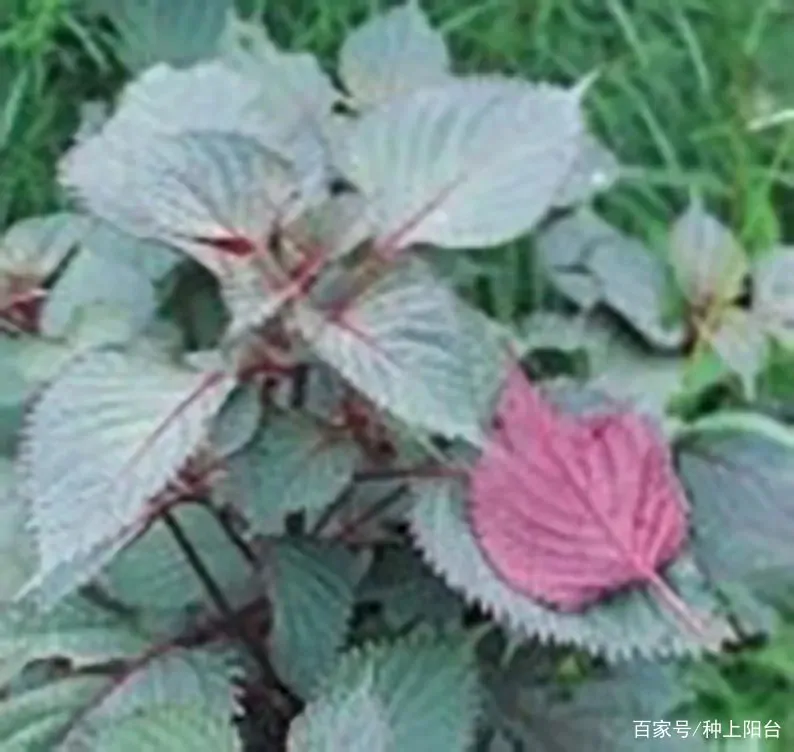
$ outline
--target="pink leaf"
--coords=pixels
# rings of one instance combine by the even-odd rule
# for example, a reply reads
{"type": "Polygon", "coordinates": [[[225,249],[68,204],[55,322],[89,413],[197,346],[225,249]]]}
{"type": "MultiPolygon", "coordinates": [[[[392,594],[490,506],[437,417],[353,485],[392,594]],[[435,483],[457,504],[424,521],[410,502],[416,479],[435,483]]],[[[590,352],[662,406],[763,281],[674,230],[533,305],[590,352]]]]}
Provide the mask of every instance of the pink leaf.
{"type": "Polygon", "coordinates": [[[512,589],[567,611],[577,611],[626,586],[641,584],[652,585],[675,612],[699,632],[702,626],[659,575],[657,570],[677,556],[687,535],[687,508],[682,488],[675,474],[668,449],[649,423],[634,413],[622,412],[576,417],[560,414],[530,385],[518,367],[509,378],[498,407],[494,429],[484,453],[472,471],[468,505],[471,523],[480,547],[493,569],[512,589]]]}

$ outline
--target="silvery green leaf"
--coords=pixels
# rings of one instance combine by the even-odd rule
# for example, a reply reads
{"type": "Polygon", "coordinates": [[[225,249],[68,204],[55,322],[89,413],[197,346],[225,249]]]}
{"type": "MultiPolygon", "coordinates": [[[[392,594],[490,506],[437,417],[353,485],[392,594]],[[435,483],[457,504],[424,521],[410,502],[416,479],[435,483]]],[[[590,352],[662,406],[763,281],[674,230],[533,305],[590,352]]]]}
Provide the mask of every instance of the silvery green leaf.
{"type": "Polygon", "coordinates": [[[731,307],[724,312],[714,333],[704,333],[705,339],[731,371],[737,374],[749,399],[756,399],[756,381],[765,363],[768,353],[768,338],[762,322],[753,310],[749,311],[731,307]]]}
{"type": "Polygon", "coordinates": [[[273,609],[269,645],[274,667],[282,680],[304,699],[311,695],[319,682],[333,666],[338,653],[346,641],[355,602],[355,590],[366,569],[366,562],[340,545],[284,540],[276,541],[273,549],[272,566],[268,579],[270,600],[273,609]]]}
{"type": "Polygon", "coordinates": [[[287,744],[287,752],[336,752],[341,749],[350,752],[390,752],[394,749],[392,745],[392,735],[385,706],[372,691],[372,677],[348,692],[339,692],[337,697],[330,693],[313,703],[291,723],[287,744]]]}
{"type": "Polygon", "coordinates": [[[768,434],[726,427],[725,430],[696,433],[680,444],[678,456],[679,470],[692,498],[692,512],[696,531],[695,552],[708,574],[721,589],[744,600],[743,616],[756,625],[763,614],[758,602],[759,591],[753,592],[763,577],[778,570],[791,577],[794,566],[794,557],[790,543],[794,527],[794,454],[791,443],[786,444],[768,434]]]}
{"type": "Polygon", "coordinates": [[[219,61],[201,63],[186,69],[178,69],[166,64],[158,64],[143,73],[123,88],[116,111],[95,137],[86,139],[68,152],[64,164],[85,159],[89,161],[102,153],[106,142],[117,143],[138,141],[140,148],[145,150],[147,138],[154,135],[178,135],[190,132],[205,132],[238,133],[254,138],[267,131],[268,114],[257,107],[262,83],[247,78],[219,61]],[[223,101],[223,107],[218,106],[218,101],[223,101]]]}
{"type": "Polygon", "coordinates": [[[670,240],[670,258],[679,285],[687,300],[694,306],[703,307],[715,302],[730,302],[740,294],[744,278],[749,270],[745,252],[731,231],[706,211],[701,200],[695,199],[678,219],[673,227],[670,240]]]}
{"type": "Polygon", "coordinates": [[[19,336],[15,338],[0,338],[0,406],[15,407],[23,405],[43,387],[59,374],[70,361],[84,353],[107,346],[127,345],[138,334],[132,327],[126,309],[91,303],[78,310],[61,337],[51,338],[40,336],[19,336]]]}
{"type": "Polygon", "coordinates": [[[24,374],[23,358],[25,357],[26,346],[33,338],[24,337],[13,338],[0,336],[0,407],[11,407],[23,404],[30,391],[30,385],[24,374]]]}
{"type": "Polygon", "coordinates": [[[31,525],[35,533],[39,554],[39,576],[44,576],[76,558],[135,529],[146,520],[146,503],[164,488],[206,438],[209,421],[219,409],[235,383],[231,377],[219,372],[199,372],[109,351],[90,353],[70,363],[37,401],[26,422],[20,461],[21,488],[31,505],[31,525]]]}
{"type": "MultiPolygon", "coordinates": [[[[216,61],[200,64],[185,70],[178,70],[164,64],[152,67],[124,89],[118,109],[99,134],[78,143],[61,160],[58,171],[61,183],[77,194],[91,207],[99,199],[94,195],[90,201],[83,193],[106,193],[101,184],[100,177],[117,181],[110,188],[123,193],[125,172],[142,159],[144,166],[151,163],[147,156],[151,140],[158,136],[204,133],[232,134],[246,137],[291,159],[298,157],[298,162],[307,157],[307,137],[300,139],[295,132],[303,113],[295,106],[288,112],[283,101],[269,100],[275,89],[272,76],[262,74],[257,69],[237,70],[229,63],[216,61]],[[98,163],[106,167],[96,175],[98,163]]],[[[314,166],[300,169],[302,180],[314,180],[314,166]]],[[[303,92],[304,81],[299,75],[294,87],[297,92],[303,92]]],[[[283,72],[293,69],[286,55],[283,72]]],[[[310,161],[316,161],[316,156],[309,155],[310,161]]]]}
{"type": "Polygon", "coordinates": [[[591,134],[586,134],[583,139],[580,152],[574,163],[573,167],[555,198],[555,206],[564,207],[588,202],[598,194],[609,189],[621,177],[621,168],[616,156],[604,146],[591,134]]]}
{"type": "Polygon", "coordinates": [[[369,540],[377,541],[383,537],[384,526],[397,525],[406,522],[411,503],[411,498],[405,483],[399,480],[369,480],[354,484],[344,496],[344,500],[329,518],[323,520],[322,536],[334,539],[350,539],[365,542],[369,540]]]}
{"type": "Polygon", "coordinates": [[[15,607],[0,615],[0,682],[4,685],[16,676],[28,663],[56,658],[68,659],[75,669],[105,663],[114,659],[133,658],[145,652],[149,643],[148,636],[137,632],[130,623],[124,621],[118,616],[95,605],[80,597],[63,601],[54,611],[44,614],[38,612],[28,604],[15,607]]]}
{"type": "Polygon", "coordinates": [[[592,264],[601,283],[604,298],[608,306],[634,326],[651,344],[661,349],[678,349],[684,339],[684,325],[678,322],[669,324],[664,320],[668,293],[668,278],[667,269],[661,260],[637,244],[600,246],[595,252],[592,264]]]}
{"type": "Polygon", "coordinates": [[[600,316],[594,315],[579,315],[573,316],[555,312],[535,311],[518,323],[518,335],[523,349],[527,352],[542,350],[555,350],[568,353],[579,351],[596,352],[600,353],[608,347],[613,335],[600,316]]]}
{"type": "Polygon", "coordinates": [[[373,564],[367,576],[362,583],[358,595],[360,601],[378,603],[381,607],[379,613],[392,630],[401,631],[420,622],[429,623],[439,628],[460,623],[465,604],[459,596],[448,588],[442,579],[435,575],[414,551],[399,549],[388,549],[373,564]]]}
{"type": "Polygon", "coordinates": [[[0,354],[3,360],[2,364],[3,388],[0,403],[7,406],[22,405],[39,389],[53,378],[76,354],[71,342],[56,341],[30,336],[21,337],[13,339],[0,339],[0,354]]]}
{"type": "Polygon", "coordinates": [[[161,750],[171,752],[194,752],[205,749],[215,752],[243,752],[242,742],[231,720],[207,714],[206,708],[200,705],[179,705],[170,703],[159,707],[155,707],[127,718],[102,730],[97,741],[97,748],[122,752],[142,752],[146,750],[161,750]]]}
{"type": "Polygon", "coordinates": [[[298,309],[297,320],[303,334],[316,354],[337,370],[352,385],[376,404],[406,423],[449,436],[477,440],[480,434],[476,405],[476,394],[469,369],[470,344],[458,321],[457,301],[417,263],[401,267],[375,283],[339,315],[332,318],[307,307],[298,309]]]}
{"type": "Polygon", "coordinates": [[[336,439],[325,434],[308,420],[290,416],[270,420],[247,448],[229,459],[227,471],[218,484],[216,498],[243,508],[247,513],[255,530],[267,533],[282,532],[284,516],[291,512],[305,510],[310,518],[314,518],[336,499],[349,484],[360,458],[360,453],[356,445],[347,438],[336,439]]]}
{"type": "Polygon", "coordinates": [[[408,0],[404,4],[371,18],[348,35],[341,49],[339,65],[341,78],[357,105],[364,108],[381,104],[393,97],[430,85],[445,83],[451,79],[449,55],[442,36],[431,27],[417,0],[408,0]]]}
{"type": "Polygon", "coordinates": [[[537,247],[541,263],[551,281],[564,295],[583,308],[591,308],[600,302],[628,321],[654,348],[677,351],[685,342],[686,328],[683,322],[666,323],[665,315],[669,285],[668,269],[663,260],[656,256],[639,241],[623,234],[605,222],[587,207],[553,224],[539,239],[537,247]]]}
{"type": "MultiPolygon", "coordinates": [[[[102,574],[102,582],[111,594],[130,606],[159,611],[178,611],[191,606],[207,604],[207,593],[169,530],[164,524],[155,524],[115,558],[102,574]]],[[[250,565],[231,542],[219,523],[209,511],[197,505],[186,505],[173,510],[173,514],[188,538],[201,555],[215,580],[229,597],[244,586],[250,565]]]]}
{"type": "Polygon", "coordinates": [[[268,36],[261,24],[242,21],[231,14],[223,43],[222,60],[230,69],[258,85],[257,109],[261,112],[264,126],[260,132],[260,138],[265,144],[298,164],[303,175],[324,178],[330,143],[329,120],[333,105],[341,97],[314,56],[304,52],[289,52],[279,49],[268,36]]]}
{"type": "Polygon", "coordinates": [[[329,699],[333,700],[356,693],[364,685],[384,705],[392,736],[388,752],[437,752],[441,750],[452,752],[466,752],[472,746],[479,705],[479,685],[472,649],[458,636],[437,636],[427,631],[415,631],[395,643],[373,642],[344,654],[304,712],[308,718],[329,699]]]}
{"type": "Polygon", "coordinates": [[[363,194],[369,203],[371,220],[378,228],[378,242],[383,246],[398,248],[424,243],[455,249],[500,244],[528,232],[548,212],[578,153],[583,130],[578,91],[495,77],[454,81],[394,98],[383,106],[370,111],[352,125],[338,153],[338,168],[363,194]]]}
{"type": "Polygon", "coordinates": [[[15,599],[16,603],[32,603],[39,612],[46,614],[59,605],[79,588],[87,583],[99,572],[114,559],[116,555],[132,542],[141,531],[142,526],[131,527],[116,538],[96,545],[86,552],[75,556],[57,568],[44,570],[39,566],[17,594],[15,599]]]}
{"type": "MultiPolygon", "coordinates": [[[[309,354],[306,360],[308,367],[305,390],[302,405],[307,414],[315,416],[320,420],[331,421],[338,412],[340,404],[348,392],[348,387],[340,375],[321,360],[309,354]]],[[[294,395],[294,389],[292,384],[285,384],[283,391],[279,396],[280,402],[276,402],[282,409],[289,410],[292,404],[294,395]]]]}
{"type": "MultiPolygon", "coordinates": [[[[2,365],[7,367],[9,381],[5,381],[7,402],[20,404],[34,395],[43,387],[50,382],[74,359],[88,352],[106,347],[129,345],[138,332],[134,328],[126,310],[100,303],[89,303],[75,313],[68,327],[60,338],[47,338],[43,336],[26,336],[11,340],[1,340],[0,353],[9,359],[2,365]]],[[[0,396],[0,405],[5,401],[0,396]]]]}
{"type": "MultiPolygon", "coordinates": [[[[717,649],[719,644],[705,645],[647,590],[637,589],[618,594],[595,607],[580,613],[565,613],[546,606],[510,588],[489,565],[472,534],[466,515],[462,490],[449,481],[423,481],[416,485],[416,499],[411,520],[411,529],[415,541],[426,560],[451,588],[462,593],[468,602],[477,604],[516,634],[526,638],[536,637],[562,645],[570,644],[613,662],[639,657],[662,658],[699,654],[704,648],[717,649]]],[[[706,618],[721,626],[724,622],[719,602],[690,555],[681,555],[664,575],[683,599],[706,618]]]]}
{"type": "Polygon", "coordinates": [[[49,293],[41,313],[40,328],[43,335],[53,338],[63,338],[75,321],[75,317],[88,307],[97,304],[103,304],[117,308],[127,316],[131,331],[141,332],[153,317],[158,306],[154,287],[144,274],[136,269],[113,260],[110,256],[96,254],[87,247],[80,250],[72,259],[49,293]]]}
{"type": "Polygon", "coordinates": [[[14,598],[33,573],[36,565],[36,554],[34,542],[27,525],[29,511],[26,502],[18,491],[12,462],[0,456],[0,607],[14,598]]]}
{"type": "Polygon", "coordinates": [[[71,250],[76,247],[90,227],[90,220],[68,212],[62,212],[49,215],[22,220],[11,227],[0,240],[0,276],[7,274],[33,278],[39,281],[43,281],[56,271],[71,250]]]}
{"type": "Polygon", "coordinates": [[[468,374],[470,386],[470,392],[474,410],[481,425],[485,424],[490,420],[499,393],[513,361],[514,353],[520,350],[520,344],[509,329],[472,306],[460,300],[455,300],[456,317],[464,343],[461,348],[466,360],[464,372],[468,374]]]}
{"type": "Polygon", "coordinates": [[[109,15],[120,36],[118,54],[123,63],[132,71],[142,70],[158,62],[164,61],[178,65],[187,65],[214,56],[217,52],[228,14],[232,6],[231,0],[181,0],[177,3],[167,0],[105,0],[101,9],[109,15]]]}
{"type": "MultiPolygon", "coordinates": [[[[227,264],[220,273],[220,290],[222,299],[231,319],[224,335],[227,341],[232,342],[244,336],[249,332],[262,326],[279,313],[289,301],[301,297],[300,284],[296,282],[270,280],[260,258],[254,257],[246,259],[237,259],[227,264]]],[[[283,272],[277,268],[276,273],[281,277],[283,272]]]]}
{"type": "Polygon", "coordinates": [[[50,752],[54,750],[53,741],[75,714],[104,688],[105,680],[98,676],[76,676],[47,684],[3,699],[0,703],[0,743],[5,752],[50,752]]]}
{"type": "Polygon", "coordinates": [[[312,209],[290,228],[290,236],[301,238],[308,248],[317,243],[330,258],[340,258],[356,248],[373,234],[374,230],[370,225],[366,209],[366,202],[359,194],[350,192],[332,196],[318,207],[312,209]]]}
{"type": "Polygon", "coordinates": [[[143,240],[119,231],[113,226],[104,222],[95,222],[88,234],[83,238],[82,246],[90,251],[111,261],[131,267],[142,274],[154,284],[163,280],[178,264],[183,259],[173,248],[155,242],[143,240]]]}
{"type": "Polygon", "coordinates": [[[306,198],[290,166],[274,153],[248,137],[214,132],[186,134],[178,136],[150,136],[143,151],[137,141],[130,145],[107,141],[100,172],[86,159],[76,158],[67,162],[64,183],[74,190],[90,211],[124,231],[139,237],[170,243],[181,248],[221,278],[228,266],[232,275],[237,258],[211,246],[212,241],[242,241],[262,250],[276,222],[286,223],[298,216],[306,207],[306,198]]]}
{"type": "Polygon", "coordinates": [[[655,751],[675,752],[681,749],[703,750],[712,748],[701,738],[695,737],[691,724],[689,737],[685,739],[676,732],[674,720],[678,706],[693,698],[673,667],[641,661],[622,666],[605,675],[583,680],[571,688],[563,688],[552,683],[540,686],[521,676],[502,675],[502,681],[494,683],[492,693],[507,727],[534,752],[579,752],[585,739],[588,752],[634,752],[643,748],[655,751]],[[668,718],[670,736],[654,738],[656,723],[668,718]],[[634,728],[642,728],[643,721],[649,732],[648,739],[637,737],[634,728]]]}
{"type": "Polygon", "coordinates": [[[22,424],[26,411],[26,407],[24,403],[12,404],[4,404],[0,400],[0,454],[8,456],[12,456],[17,447],[18,434],[22,424]]]}
{"type": "Polygon", "coordinates": [[[644,348],[629,337],[614,329],[603,332],[604,341],[602,347],[593,346],[589,347],[590,361],[590,378],[587,385],[590,389],[603,393],[620,402],[627,402],[635,409],[664,422],[670,401],[682,388],[688,361],[683,355],[661,354],[644,348]]]}
{"type": "Polygon", "coordinates": [[[616,231],[588,208],[583,208],[554,223],[539,236],[536,247],[540,265],[555,288],[570,301],[586,311],[595,308],[597,304],[604,301],[604,285],[593,266],[594,249],[600,246],[626,240],[622,236],[616,237],[616,231]]]}
{"type": "Polygon", "coordinates": [[[213,452],[222,457],[227,457],[236,453],[244,448],[255,436],[261,420],[263,411],[261,397],[256,387],[252,385],[243,385],[232,393],[220,411],[213,424],[209,439],[213,452]]]}
{"type": "Polygon", "coordinates": [[[756,265],[753,271],[753,311],[761,320],[766,331],[776,338],[787,344],[794,344],[794,248],[780,247],[761,259],[756,265]]]}
{"type": "Polygon", "coordinates": [[[53,748],[59,752],[80,752],[97,749],[96,741],[108,728],[113,727],[127,719],[163,706],[200,707],[207,716],[218,723],[228,721],[238,708],[232,684],[233,672],[226,657],[204,650],[173,649],[128,673],[121,681],[110,679],[105,690],[87,706],[68,730],[60,745],[53,748]]]}
{"type": "Polygon", "coordinates": [[[108,103],[103,100],[89,100],[82,103],[79,108],[80,114],[80,120],[78,128],[73,137],[74,141],[78,143],[84,141],[100,132],[106,123],[110,116],[110,107],[108,103]]]}

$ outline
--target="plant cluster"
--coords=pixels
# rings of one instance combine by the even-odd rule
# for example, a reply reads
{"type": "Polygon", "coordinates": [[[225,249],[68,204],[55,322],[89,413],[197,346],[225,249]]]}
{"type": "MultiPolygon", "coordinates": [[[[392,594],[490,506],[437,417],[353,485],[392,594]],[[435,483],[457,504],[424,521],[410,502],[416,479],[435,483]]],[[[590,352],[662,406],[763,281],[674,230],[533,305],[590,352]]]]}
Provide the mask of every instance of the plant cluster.
{"type": "Polygon", "coordinates": [[[592,199],[621,179],[622,168],[588,128],[582,105],[593,77],[565,86],[493,74],[457,75],[443,40],[413,0],[355,28],[341,48],[336,84],[311,55],[280,50],[261,27],[218,3],[161,3],[141,14],[139,2],[113,4],[124,60],[136,73],[111,112],[90,111],[59,165],[63,210],[15,223],[0,241],[0,482],[0,686],[0,742],[3,750],[251,750],[399,752],[635,749],[634,720],[677,717],[693,698],[684,670],[690,660],[778,630],[794,560],[794,433],[756,407],[758,380],[772,349],[794,342],[794,250],[777,247],[753,258],[696,197],[671,228],[665,249],[657,253],[597,216],[592,199]],[[549,305],[513,327],[491,320],[458,294],[449,259],[532,235],[549,305]],[[705,404],[721,388],[735,394],[736,409],[709,414],[705,404]]]}

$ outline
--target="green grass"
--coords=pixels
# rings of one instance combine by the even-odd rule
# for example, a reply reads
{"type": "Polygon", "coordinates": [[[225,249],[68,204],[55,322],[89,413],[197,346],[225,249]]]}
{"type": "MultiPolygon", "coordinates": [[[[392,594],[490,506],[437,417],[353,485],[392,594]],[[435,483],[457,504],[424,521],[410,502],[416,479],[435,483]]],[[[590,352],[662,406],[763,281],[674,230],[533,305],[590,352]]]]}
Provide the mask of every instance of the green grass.
{"type": "MultiPolygon", "coordinates": [[[[794,104],[794,11],[781,11],[782,0],[425,0],[423,4],[433,19],[448,35],[459,71],[496,71],[569,82],[596,71],[598,75],[586,103],[594,128],[630,169],[627,179],[600,206],[617,224],[655,243],[694,190],[700,192],[756,253],[774,242],[794,242],[794,128],[781,127],[752,134],[745,125],[762,97],[774,97],[777,108],[794,104]]],[[[53,166],[79,121],[79,104],[86,99],[106,97],[116,90],[124,75],[113,54],[107,31],[92,23],[75,0],[5,0],[0,10],[0,222],[55,208],[59,202],[53,166]]],[[[784,722],[788,693],[794,691],[792,630],[770,645],[722,658],[701,667],[703,710],[738,719],[749,707],[759,719],[784,722]]],[[[358,0],[272,2],[249,0],[240,4],[263,15],[277,40],[290,47],[312,49],[330,69],[343,34],[380,4],[358,0]]],[[[501,318],[513,318],[531,309],[539,299],[522,243],[487,253],[494,272],[476,289],[482,305],[501,318]]],[[[791,366],[784,368],[780,379],[791,386],[791,366]]]]}

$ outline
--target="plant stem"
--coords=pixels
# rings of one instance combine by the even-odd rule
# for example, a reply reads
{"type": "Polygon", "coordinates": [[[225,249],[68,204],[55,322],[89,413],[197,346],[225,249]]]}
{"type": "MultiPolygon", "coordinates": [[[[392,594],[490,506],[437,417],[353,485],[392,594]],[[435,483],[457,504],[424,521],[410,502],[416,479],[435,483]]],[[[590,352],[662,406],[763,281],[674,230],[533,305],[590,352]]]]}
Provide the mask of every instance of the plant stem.
{"type": "Polygon", "coordinates": [[[218,508],[208,500],[203,500],[203,504],[215,518],[219,525],[230,541],[238,550],[245,559],[251,564],[254,569],[258,570],[258,558],[249,544],[234,527],[232,522],[224,511],[218,508]]]}
{"type": "Polygon", "coordinates": [[[303,407],[305,401],[308,382],[309,369],[308,364],[302,363],[295,367],[292,376],[292,389],[290,403],[291,408],[295,409],[299,409],[303,407]]]}
{"type": "Polygon", "coordinates": [[[354,477],[354,482],[380,482],[394,480],[456,478],[464,479],[467,474],[465,470],[456,468],[430,465],[430,464],[420,466],[403,468],[384,468],[357,472],[354,477]]]}
{"type": "Polygon", "coordinates": [[[266,652],[259,643],[257,639],[251,637],[238,621],[234,610],[197,551],[177,520],[168,510],[162,514],[163,521],[169,529],[180,548],[218,610],[227,621],[229,626],[250,652],[261,672],[263,680],[270,684],[278,685],[279,683],[266,652]]]}
{"type": "Polygon", "coordinates": [[[343,540],[355,532],[360,528],[380,515],[396,503],[402,499],[405,494],[409,489],[407,485],[402,485],[390,492],[384,497],[363,512],[357,517],[346,525],[332,537],[337,540],[343,540]]]}

